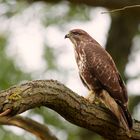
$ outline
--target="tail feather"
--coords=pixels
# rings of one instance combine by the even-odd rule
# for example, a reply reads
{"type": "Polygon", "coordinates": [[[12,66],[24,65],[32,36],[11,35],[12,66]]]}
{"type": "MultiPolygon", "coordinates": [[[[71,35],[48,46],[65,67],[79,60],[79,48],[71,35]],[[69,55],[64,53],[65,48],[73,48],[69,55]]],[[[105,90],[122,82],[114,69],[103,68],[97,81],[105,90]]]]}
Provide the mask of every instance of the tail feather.
{"type": "Polygon", "coordinates": [[[124,118],[123,116],[123,118],[127,121],[126,122],[129,128],[129,130],[131,130],[133,126],[133,121],[131,116],[127,108],[128,107],[124,105],[119,102],[117,102],[121,109],[123,113],[124,118]]]}
{"type": "Polygon", "coordinates": [[[117,102],[109,95],[107,91],[103,90],[103,91],[100,96],[100,100],[104,103],[106,107],[110,109],[115,116],[116,116],[119,121],[124,127],[129,134],[130,129],[131,131],[132,125],[132,119],[130,113],[128,111],[127,107],[122,104],[117,102]]]}

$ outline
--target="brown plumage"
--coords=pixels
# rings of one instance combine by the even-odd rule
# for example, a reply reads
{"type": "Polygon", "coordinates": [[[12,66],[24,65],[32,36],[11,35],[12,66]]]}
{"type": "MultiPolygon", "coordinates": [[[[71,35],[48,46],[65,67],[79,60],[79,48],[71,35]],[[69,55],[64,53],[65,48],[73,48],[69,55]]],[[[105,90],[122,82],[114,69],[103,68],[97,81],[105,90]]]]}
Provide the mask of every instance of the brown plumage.
{"type": "Polygon", "coordinates": [[[118,71],[112,58],[111,57],[104,48],[102,48],[100,44],[95,40],[86,32],[80,29],[74,29],[69,32],[65,37],[70,39],[74,45],[75,55],[77,63],[79,70],[79,72],[81,79],[88,89],[100,99],[114,114],[118,119],[124,126],[126,130],[130,130],[132,127],[132,120],[131,116],[128,111],[127,106],[128,98],[126,88],[124,83],[118,71]]]}

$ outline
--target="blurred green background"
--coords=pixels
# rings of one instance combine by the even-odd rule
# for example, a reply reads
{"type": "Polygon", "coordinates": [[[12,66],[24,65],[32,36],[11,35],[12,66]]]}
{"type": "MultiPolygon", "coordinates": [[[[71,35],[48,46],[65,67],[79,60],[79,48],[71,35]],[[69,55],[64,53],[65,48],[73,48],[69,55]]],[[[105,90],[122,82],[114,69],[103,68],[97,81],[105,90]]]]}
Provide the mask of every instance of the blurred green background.
{"type": "MultiPolygon", "coordinates": [[[[129,4],[140,4],[129,0],[124,2],[120,1],[115,2],[76,0],[46,0],[42,1],[36,0],[1,0],[0,3],[0,90],[5,89],[15,84],[18,84],[29,80],[40,79],[56,79],[64,83],[72,89],[85,95],[87,91],[83,87],[78,78],[78,73],[73,54],[72,44],[70,44],[68,40],[64,40],[64,36],[71,28],[82,28],[90,32],[108,51],[112,56],[121,74],[127,85],[128,93],[130,98],[129,103],[129,107],[131,112],[137,120],[140,116],[139,102],[140,100],[140,28],[140,8],[134,8],[119,12],[103,14],[101,12],[125,6],[129,4]]],[[[44,124],[46,124],[57,137],[62,140],[104,140],[99,135],[69,123],[63,119],[60,115],[49,109],[42,107],[23,113],[23,115],[27,116],[44,124]]],[[[33,135],[18,128],[9,126],[0,126],[0,140],[13,140],[17,139],[22,140],[26,139],[31,140],[37,139],[33,135]]]]}

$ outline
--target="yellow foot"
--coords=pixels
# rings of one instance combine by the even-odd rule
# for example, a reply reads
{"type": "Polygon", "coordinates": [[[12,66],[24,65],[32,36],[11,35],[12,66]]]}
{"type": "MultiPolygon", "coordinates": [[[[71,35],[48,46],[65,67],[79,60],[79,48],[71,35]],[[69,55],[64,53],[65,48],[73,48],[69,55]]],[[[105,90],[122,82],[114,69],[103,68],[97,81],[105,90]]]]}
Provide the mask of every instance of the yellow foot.
{"type": "Polygon", "coordinates": [[[96,97],[96,95],[94,91],[90,90],[88,96],[85,98],[91,103],[96,103],[94,104],[99,105],[101,103],[98,97],[96,97]]]}
{"type": "Polygon", "coordinates": [[[93,103],[95,99],[95,93],[94,92],[90,90],[88,96],[84,98],[86,98],[90,103],[93,103]]]}
{"type": "Polygon", "coordinates": [[[97,106],[98,105],[101,103],[99,99],[97,98],[95,98],[94,102],[97,106]]]}

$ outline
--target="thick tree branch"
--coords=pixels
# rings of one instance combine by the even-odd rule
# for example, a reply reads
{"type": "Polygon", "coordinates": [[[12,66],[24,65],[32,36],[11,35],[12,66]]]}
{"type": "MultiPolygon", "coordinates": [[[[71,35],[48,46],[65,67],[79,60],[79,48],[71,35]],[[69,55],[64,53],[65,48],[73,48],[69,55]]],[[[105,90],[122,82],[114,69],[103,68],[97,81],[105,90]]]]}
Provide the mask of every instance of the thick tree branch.
{"type": "MultiPolygon", "coordinates": [[[[117,7],[115,8],[124,7],[127,5],[134,5],[139,4],[139,0],[132,0],[134,1],[130,0],[116,0],[118,1],[111,0],[105,1],[107,0],[93,0],[95,1],[91,0],[63,0],[64,1],[68,1],[75,4],[85,4],[91,6],[101,6],[110,8],[114,8],[117,7]]],[[[62,1],[62,0],[52,0],[54,1],[50,0],[27,0],[30,2],[39,1],[43,1],[47,2],[56,3],[62,1]]]]}
{"type": "Polygon", "coordinates": [[[3,117],[0,119],[0,124],[5,125],[11,125],[19,127],[27,131],[32,133],[33,134],[41,140],[59,140],[53,135],[52,135],[48,128],[44,125],[37,122],[29,118],[25,117],[24,118],[20,116],[16,116],[11,118],[3,117]]]}
{"type": "MultiPolygon", "coordinates": [[[[139,0],[106,0],[108,1],[104,0],[26,0],[29,2],[44,1],[44,2],[57,3],[62,1],[65,2],[65,1],[69,2],[73,4],[84,4],[90,6],[97,6],[102,7],[100,6],[110,9],[115,9],[122,8],[127,6],[138,5],[140,4],[139,0]]],[[[128,11],[126,12],[131,11],[131,14],[133,11],[136,15],[140,16],[139,15],[140,8],[136,6],[134,8],[128,9],[124,9],[126,10],[128,11]]]]}
{"type": "Polygon", "coordinates": [[[89,103],[87,100],[73,92],[62,84],[56,81],[50,80],[41,80],[37,81],[33,81],[17,86],[12,87],[9,89],[0,92],[0,112],[2,112],[8,109],[12,109],[12,111],[9,115],[14,115],[19,114],[25,111],[35,107],[44,106],[48,107],[56,111],[57,112],[67,120],[76,125],[86,128],[99,134],[106,138],[110,139],[110,140],[114,139],[115,140],[140,140],[140,122],[136,121],[134,122],[134,126],[132,131],[131,132],[132,137],[131,138],[126,135],[125,131],[122,127],[118,125],[118,123],[112,113],[106,109],[102,107],[89,103]]]}

